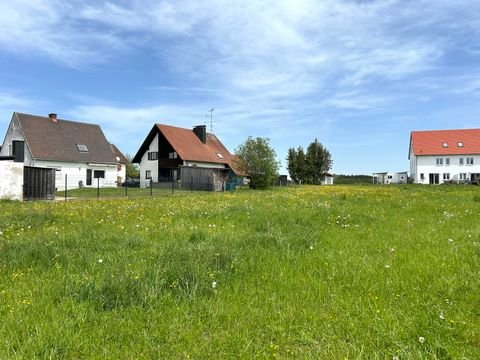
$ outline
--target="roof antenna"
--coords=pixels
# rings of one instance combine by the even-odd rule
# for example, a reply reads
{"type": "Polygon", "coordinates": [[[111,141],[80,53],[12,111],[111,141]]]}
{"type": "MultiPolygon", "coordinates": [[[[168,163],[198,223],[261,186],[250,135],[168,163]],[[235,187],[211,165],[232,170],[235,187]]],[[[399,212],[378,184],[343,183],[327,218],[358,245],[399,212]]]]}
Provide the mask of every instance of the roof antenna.
{"type": "Polygon", "coordinates": [[[205,117],[208,118],[209,116],[210,120],[210,133],[213,133],[213,114],[214,108],[212,108],[209,110],[207,111],[211,114],[206,114],[205,117]]]}

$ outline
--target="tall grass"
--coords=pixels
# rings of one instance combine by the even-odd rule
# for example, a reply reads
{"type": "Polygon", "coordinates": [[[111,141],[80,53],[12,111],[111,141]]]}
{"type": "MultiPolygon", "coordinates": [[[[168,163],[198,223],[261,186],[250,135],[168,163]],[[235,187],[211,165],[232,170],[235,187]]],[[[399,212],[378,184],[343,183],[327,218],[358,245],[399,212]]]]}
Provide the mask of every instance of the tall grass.
{"type": "Polygon", "coordinates": [[[175,197],[64,202],[0,203],[0,352],[2,358],[102,358],[115,359],[160,358],[204,358],[407,359],[477,359],[480,347],[480,287],[479,283],[480,233],[478,191],[477,187],[367,186],[291,187],[262,192],[248,191],[175,197]]]}

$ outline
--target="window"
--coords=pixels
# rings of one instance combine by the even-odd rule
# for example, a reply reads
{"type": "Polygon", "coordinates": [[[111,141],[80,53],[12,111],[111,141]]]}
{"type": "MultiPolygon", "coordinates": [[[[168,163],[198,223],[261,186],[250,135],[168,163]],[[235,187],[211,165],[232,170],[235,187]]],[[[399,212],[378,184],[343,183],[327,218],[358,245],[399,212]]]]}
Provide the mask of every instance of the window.
{"type": "Polygon", "coordinates": [[[443,165],[443,158],[437,158],[436,161],[436,165],[443,165]]]}
{"type": "Polygon", "coordinates": [[[460,173],[459,176],[459,180],[466,180],[466,175],[468,174],[464,173],[460,173]]]}
{"type": "Polygon", "coordinates": [[[94,170],[94,178],[105,178],[105,171],[103,170],[94,170]]]}
{"type": "Polygon", "coordinates": [[[76,144],[77,148],[79,152],[89,152],[89,151],[86,145],[84,144],[76,144]]]}
{"type": "Polygon", "coordinates": [[[443,180],[450,180],[450,174],[448,173],[443,173],[443,180]]]}
{"type": "Polygon", "coordinates": [[[464,158],[459,158],[459,165],[464,165],[464,158]]]}
{"type": "Polygon", "coordinates": [[[145,178],[147,179],[151,179],[152,178],[151,174],[151,170],[146,170],[145,174],[145,178]]]}
{"type": "Polygon", "coordinates": [[[220,159],[224,159],[224,157],[221,153],[217,153],[217,155],[220,159]]]}
{"type": "Polygon", "coordinates": [[[148,152],[148,160],[157,160],[158,158],[158,152],[148,152]]]}
{"type": "Polygon", "coordinates": [[[464,147],[464,146],[463,142],[457,142],[457,146],[460,147],[464,147]]]}
{"type": "Polygon", "coordinates": [[[467,157],[466,160],[466,164],[469,165],[473,165],[474,163],[474,158],[472,157],[467,157]]]}
{"type": "Polygon", "coordinates": [[[448,148],[448,143],[446,142],[444,142],[443,145],[444,148],[448,148]]]}
{"type": "Polygon", "coordinates": [[[169,155],[169,159],[177,159],[177,157],[178,157],[176,152],[174,151],[175,152],[170,152],[169,155]]]}
{"type": "Polygon", "coordinates": [[[420,180],[422,180],[422,182],[425,178],[424,173],[421,173],[420,176],[420,180]]]}
{"type": "Polygon", "coordinates": [[[445,158],[445,165],[448,165],[446,166],[450,165],[450,158],[445,158]]]}

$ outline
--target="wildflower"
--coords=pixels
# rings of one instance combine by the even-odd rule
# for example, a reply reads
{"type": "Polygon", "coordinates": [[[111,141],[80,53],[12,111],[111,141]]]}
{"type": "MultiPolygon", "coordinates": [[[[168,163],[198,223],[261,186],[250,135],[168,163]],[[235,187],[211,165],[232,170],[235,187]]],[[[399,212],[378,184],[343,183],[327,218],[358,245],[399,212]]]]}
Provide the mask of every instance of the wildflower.
{"type": "Polygon", "coordinates": [[[98,259],[98,263],[102,264],[103,263],[103,259],[99,258],[101,259],[98,259]]]}
{"type": "Polygon", "coordinates": [[[443,311],[441,311],[439,317],[441,320],[445,320],[445,317],[443,311]]]}
{"type": "Polygon", "coordinates": [[[386,267],[387,269],[390,268],[390,265],[385,265],[385,269],[386,267]]]}
{"type": "Polygon", "coordinates": [[[217,282],[215,281],[213,281],[211,286],[213,286],[211,287],[215,289],[217,286],[217,282]]]}
{"type": "Polygon", "coordinates": [[[453,242],[454,241],[451,237],[450,239],[449,237],[448,242],[453,242]]]}
{"type": "Polygon", "coordinates": [[[425,338],[421,336],[420,335],[419,339],[418,339],[421,344],[423,344],[425,342],[425,338]]]}
{"type": "Polygon", "coordinates": [[[309,249],[312,250],[315,248],[312,246],[310,246],[309,249]]]}

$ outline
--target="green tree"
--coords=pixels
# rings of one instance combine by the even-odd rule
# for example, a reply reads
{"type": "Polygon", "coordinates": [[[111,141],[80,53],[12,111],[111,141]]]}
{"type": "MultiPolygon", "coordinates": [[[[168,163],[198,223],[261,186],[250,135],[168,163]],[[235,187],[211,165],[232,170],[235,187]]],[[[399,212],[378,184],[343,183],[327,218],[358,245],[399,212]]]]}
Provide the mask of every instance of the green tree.
{"type": "Polygon", "coordinates": [[[315,184],[320,184],[321,180],[326,173],[331,169],[333,163],[330,152],[316,139],[307,147],[306,161],[306,165],[308,173],[308,182],[315,184]]]}
{"type": "Polygon", "coordinates": [[[294,182],[298,184],[300,180],[298,169],[298,154],[295,148],[289,148],[286,160],[287,160],[287,169],[289,173],[290,177],[294,182]]]}
{"type": "Polygon", "coordinates": [[[139,178],[140,176],[139,170],[131,163],[132,159],[132,156],[126,152],[125,157],[128,161],[128,162],[126,165],[126,177],[129,178],[139,178]]]}
{"type": "Polygon", "coordinates": [[[250,177],[250,186],[255,189],[264,189],[269,187],[277,180],[279,167],[279,163],[276,159],[276,154],[274,150],[270,145],[270,140],[267,138],[258,137],[256,138],[248,137],[247,140],[236,148],[235,152],[238,158],[237,166],[250,177]]]}

